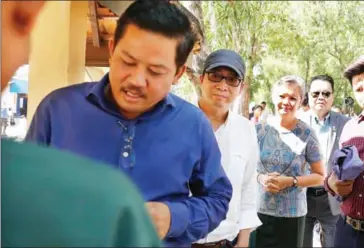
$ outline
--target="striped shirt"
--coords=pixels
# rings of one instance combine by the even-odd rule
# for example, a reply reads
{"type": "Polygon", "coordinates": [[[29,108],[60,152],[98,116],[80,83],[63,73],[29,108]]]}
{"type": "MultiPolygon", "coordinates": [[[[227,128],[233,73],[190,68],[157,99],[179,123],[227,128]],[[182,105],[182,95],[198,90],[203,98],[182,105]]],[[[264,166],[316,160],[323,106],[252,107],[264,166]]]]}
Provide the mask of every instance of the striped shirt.
{"type": "MultiPolygon", "coordinates": [[[[364,172],[362,172],[356,179],[354,183],[352,193],[342,202],[341,208],[344,214],[349,216],[355,219],[359,219],[364,220],[364,172]]],[[[364,160],[364,117],[363,112],[360,116],[349,121],[344,127],[340,140],[340,146],[354,145],[357,149],[360,157],[363,162],[364,160]]]]}

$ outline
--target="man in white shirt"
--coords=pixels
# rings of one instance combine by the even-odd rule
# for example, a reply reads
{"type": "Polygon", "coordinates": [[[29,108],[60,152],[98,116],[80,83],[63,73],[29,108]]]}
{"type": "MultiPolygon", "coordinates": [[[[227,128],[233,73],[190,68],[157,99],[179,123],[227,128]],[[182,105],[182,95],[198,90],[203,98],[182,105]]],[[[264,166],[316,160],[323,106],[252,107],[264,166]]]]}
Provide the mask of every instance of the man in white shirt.
{"type": "Polygon", "coordinates": [[[222,164],[228,177],[232,183],[233,189],[233,195],[229,205],[229,209],[226,219],[212,232],[192,246],[193,248],[202,247],[248,247],[250,232],[262,223],[257,216],[256,203],[256,168],[259,157],[259,151],[256,133],[254,125],[245,118],[229,110],[232,104],[241,93],[243,88],[245,70],[245,66],[240,55],[230,50],[223,49],[215,51],[208,56],[205,62],[203,74],[200,78],[202,94],[198,102],[199,107],[203,110],[213,126],[222,156],[222,164]]]}

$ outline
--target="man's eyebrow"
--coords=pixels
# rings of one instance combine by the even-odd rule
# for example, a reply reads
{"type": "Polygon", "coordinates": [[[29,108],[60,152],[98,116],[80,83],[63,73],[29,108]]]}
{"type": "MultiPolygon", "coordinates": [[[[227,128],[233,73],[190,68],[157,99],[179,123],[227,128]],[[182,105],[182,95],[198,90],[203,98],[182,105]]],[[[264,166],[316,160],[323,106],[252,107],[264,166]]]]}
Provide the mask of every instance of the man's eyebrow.
{"type": "Polygon", "coordinates": [[[136,60],[134,57],[127,52],[126,51],[122,51],[122,55],[123,54],[134,60],[136,60]]]}
{"type": "MultiPolygon", "coordinates": [[[[171,70],[164,65],[162,64],[150,64],[150,66],[155,67],[156,67],[170,71],[171,70]]],[[[121,53],[134,60],[138,60],[135,58],[126,51],[122,51],[121,53]]]]}

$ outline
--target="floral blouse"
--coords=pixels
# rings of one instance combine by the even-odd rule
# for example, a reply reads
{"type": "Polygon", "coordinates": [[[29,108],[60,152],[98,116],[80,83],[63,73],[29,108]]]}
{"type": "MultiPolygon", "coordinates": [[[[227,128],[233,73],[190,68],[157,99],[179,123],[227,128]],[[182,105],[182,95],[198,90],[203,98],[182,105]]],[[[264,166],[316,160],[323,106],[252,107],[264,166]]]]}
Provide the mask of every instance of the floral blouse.
{"type": "MultiPolygon", "coordinates": [[[[293,130],[282,131],[273,124],[269,122],[265,123],[260,123],[256,125],[257,134],[260,151],[260,160],[257,167],[258,173],[267,174],[265,173],[277,172],[286,176],[300,176],[309,174],[310,164],[321,160],[320,148],[318,140],[312,128],[302,121],[300,119],[293,130]]],[[[259,184],[258,208],[258,212],[267,215],[279,217],[300,217],[306,215],[307,211],[306,188],[296,187],[289,187],[275,194],[264,191],[263,186],[259,184]]]]}

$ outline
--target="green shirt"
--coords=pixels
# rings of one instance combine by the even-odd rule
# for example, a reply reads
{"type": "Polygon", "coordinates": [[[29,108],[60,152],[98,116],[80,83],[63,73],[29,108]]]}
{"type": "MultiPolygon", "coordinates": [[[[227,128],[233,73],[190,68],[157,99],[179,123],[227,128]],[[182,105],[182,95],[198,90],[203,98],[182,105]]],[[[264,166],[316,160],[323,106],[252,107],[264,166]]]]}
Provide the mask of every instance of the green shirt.
{"type": "Polygon", "coordinates": [[[43,148],[33,144],[19,143],[2,139],[1,154],[2,169],[1,174],[1,206],[2,210],[1,223],[1,230],[2,246],[14,247],[21,246],[42,247],[46,246],[69,247],[154,247],[161,245],[149,217],[146,213],[142,199],[133,184],[128,180],[124,174],[109,167],[71,154],[47,148],[43,148]]]}

